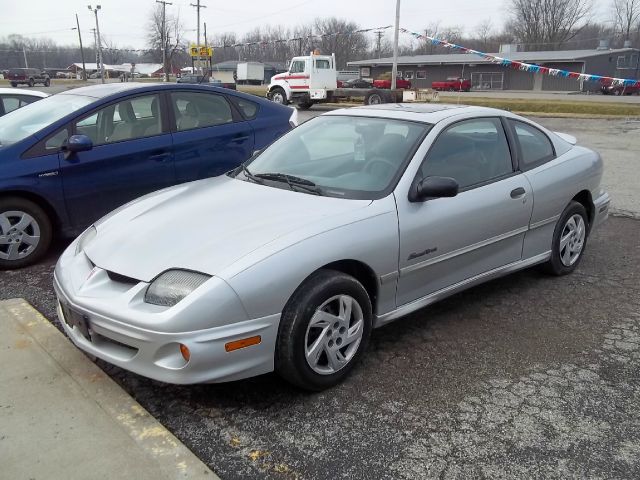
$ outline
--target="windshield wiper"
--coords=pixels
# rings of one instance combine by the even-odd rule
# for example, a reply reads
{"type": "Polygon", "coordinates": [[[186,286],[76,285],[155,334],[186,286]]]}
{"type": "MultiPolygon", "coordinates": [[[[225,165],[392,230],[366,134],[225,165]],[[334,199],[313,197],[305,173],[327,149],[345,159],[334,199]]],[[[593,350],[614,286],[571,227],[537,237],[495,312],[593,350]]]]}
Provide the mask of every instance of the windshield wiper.
{"type": "Polygon", "coordinates": [[[255,175],[249,171],[249,170],[244,163],[240,163],[240,167],[247,178],[258,184],[263,184],[258,175],[255,175]]]}
{"type": "Polygon", "coordinates": [[[290,189],[295,191],[300,189],[310,193],[321,195],[321,191],[319,187],[317,187],[315,183],[307,179],[306,179],[292,175],[281,173],[260,173],[254,175],[261,179],[283,182],[283,181],[288,184],[290,189]]]}

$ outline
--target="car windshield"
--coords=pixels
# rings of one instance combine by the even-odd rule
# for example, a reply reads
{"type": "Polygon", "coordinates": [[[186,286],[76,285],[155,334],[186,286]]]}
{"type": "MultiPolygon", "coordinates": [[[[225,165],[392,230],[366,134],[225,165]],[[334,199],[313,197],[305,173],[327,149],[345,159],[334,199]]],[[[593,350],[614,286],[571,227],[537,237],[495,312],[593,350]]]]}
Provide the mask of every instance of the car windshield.
{"type": "Polygon", "coordinates": [[[278,183],[264,182],[275,186],[290,187],[303,184],[309,193],[357,199],[375,199],[386,195],[398,180],[417,145],[432,125],[428,124],[382,118],[339,116],[319,116],[296,128],[281,138],[247,164],[248,170],[240,168],[234,173],[240,178],[256,181],[277,179],[278,183]]]}
{"type": "Polygon", "coordinates": [[[66,95],[54,95],[28,105],[22,108],[15,110],[8,114],[0,118],[0,146],[4,146],[18,142],[69,114],[80,109],[96,100],[95,98],[85,96],[65,94],[66,95]]]}

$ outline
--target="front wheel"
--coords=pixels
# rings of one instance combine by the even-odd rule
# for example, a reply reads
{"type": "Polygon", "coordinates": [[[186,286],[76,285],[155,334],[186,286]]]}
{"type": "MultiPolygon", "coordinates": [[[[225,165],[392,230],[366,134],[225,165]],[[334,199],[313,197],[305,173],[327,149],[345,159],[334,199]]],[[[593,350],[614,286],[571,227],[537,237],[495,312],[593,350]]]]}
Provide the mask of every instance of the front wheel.
{"type": "Polygon", "coordinates": [[[14,88],[18,87],[17,86],[17,83],[15,82],[11,82],[11,86],[14,88]]]}
{"type": "Polygon", "coordinates": [[[583,205],[575,201],[571,201],[561,215],[556,225],[553,236],[551,257],[548,262],[544,264],[544,268],[548,273],[559,276],[568,274],[574,271],[581,259],[586,246],[589,228],[587,213],[583,205]]]}
{"type": "Polygon", "coordinates": [[[268,97],[272,102],[280,104],[285,105],[288,103],[285,91],[281,87],[277,87],[272,89],[269,93],[269,97],[268,97]]]}
{"type": "Polygon", "coordinates": [[[351,276],[334,270],[319,270],[306,280],[296,291],[287,303],[282,314],[278,335],[275,358],[275,368],[278,374],[291,383],[308,390],[319,391],[333,386],[341,382],[350,372],[362,356],[369,340],[372,318],[372,310],[370,298],[361,283],[351,276]]]}
{"type": "Polygon", "coordinates": [[[50,83],[50,79],[48,78],[46,79],[45,80],[44,85],[45,87],[49,87],[51,82],[50,83]]]}
{"type": "Polygon", "coordinates": [[[52,240],[52,228],[51,221],[41,207],[26,199],[14,197],[0,199],[0,269],[7,269],[20,268],[34,263],[45,254],[52,240]]]}
{"type": "Polygon", "coordinates": [[[29,79],[28,84],[29,87],[34,87],[35,83],[34,79],[29,79]]]}

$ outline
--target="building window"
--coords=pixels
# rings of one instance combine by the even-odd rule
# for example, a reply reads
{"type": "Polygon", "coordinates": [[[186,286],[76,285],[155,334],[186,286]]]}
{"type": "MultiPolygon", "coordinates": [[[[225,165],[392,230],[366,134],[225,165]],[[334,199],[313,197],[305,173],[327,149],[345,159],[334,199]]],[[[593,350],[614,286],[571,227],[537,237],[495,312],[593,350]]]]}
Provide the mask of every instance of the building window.
{"type": "Polygon", "coordinates": [[[638,54],[633,54],[629,55],[623,55],[617,57],[617,69],[633,69],[637,68],[638,64],[638,54]]]}
{"type": "Polygon", "coordinates": [[[477,90],[499,90],[503,89],[504,77],[504,73],[500,72],[492,73],[480,73],[472,72],[471,77],[472,89],[477,90]]]}
{"type": "Polygon", "coordinates": [[[397,73],[397,78],[401,78],[403,77],[402,73],[403,72],[398,70],[397,73]]]}
{"type": "Polygon", "coordinates": [[[425,70],[418,70],[416,73],[416,79],[426,79],[427,77],[427,75],[425,70]]]}
{"type": "Polygon", "coordinates": [[[410,80],[414,78],[414,72],[412,71],[405,71],[404,76],[405,79],[410,80]]]}
{"type": "Polygon", "coordinates": [[[368,77],[372,76],[371,75],[371,72],[370,67],[361,67],[360,70],[360,74],[361,78],[368,77]]]}

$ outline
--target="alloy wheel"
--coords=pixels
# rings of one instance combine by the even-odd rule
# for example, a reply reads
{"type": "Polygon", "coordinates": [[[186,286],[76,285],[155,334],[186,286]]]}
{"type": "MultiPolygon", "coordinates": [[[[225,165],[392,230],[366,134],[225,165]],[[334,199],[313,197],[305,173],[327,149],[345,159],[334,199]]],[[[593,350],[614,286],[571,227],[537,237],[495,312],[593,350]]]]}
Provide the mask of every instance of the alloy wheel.
{"type": "Polygon", "coordinates": [[[309,323],[305,336],[305,357],[310,368],[315,372],[322,375],[329,375],[335,373],[345,367],[353,358],[357,352],[363,336],[364,326],[363,310],[358,302],[352,297],[348,295],[337,295],[328,299],[317,308],[309,323]]]}
{"type": "Polygon", "coordinates": [[[25,212],[24,211],[10,211],[0,212],[0,259],[12,261],[22,259],[30,255],[37,247],[40,241],[40,228],[36,220],[32,216],[25,212]]]}
{"type": "Polygon", "coordinates": [[[568,267],[572,265],[577,261],[581,254],[584,246],[586,235],[586,226],[583,217],[578,214],[573,214],[567,221],[560,236],[559,249],[559,254],[562,264],[568,267]]]}

